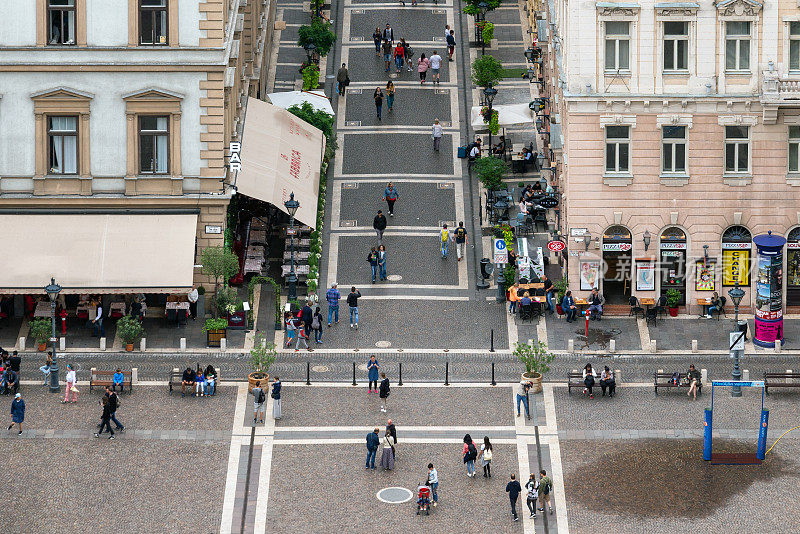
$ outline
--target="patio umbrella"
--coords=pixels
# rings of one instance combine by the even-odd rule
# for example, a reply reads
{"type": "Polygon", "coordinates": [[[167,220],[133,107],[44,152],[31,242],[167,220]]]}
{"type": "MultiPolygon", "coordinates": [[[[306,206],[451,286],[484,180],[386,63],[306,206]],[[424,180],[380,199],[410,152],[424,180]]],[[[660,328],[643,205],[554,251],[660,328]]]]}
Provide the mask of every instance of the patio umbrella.
{"type": "Polygon", "coordinates": [[[323,91],[289,91],[285,92],[272,93],[267,95],[269,102],[278,107],[288,109],[294,105],[301,106],[303,102],[308,102],[317,110],[322,111],[331,115],[335,114],[330,101],[323,91]]]}
{"type": "MultiPolygon", "coordinates": [[[[499,126],[502,128],[522,125],[533,124],[533,115],[527,104],[513,104],[509,105],[494,105],[492,109],[498,112],[499,126]]],[[[488,125],[484,123],[481,113],[482,106],[473,106],[471,109],[471,127],[477,132],[481,132],[488,131],[488,125]]]]}

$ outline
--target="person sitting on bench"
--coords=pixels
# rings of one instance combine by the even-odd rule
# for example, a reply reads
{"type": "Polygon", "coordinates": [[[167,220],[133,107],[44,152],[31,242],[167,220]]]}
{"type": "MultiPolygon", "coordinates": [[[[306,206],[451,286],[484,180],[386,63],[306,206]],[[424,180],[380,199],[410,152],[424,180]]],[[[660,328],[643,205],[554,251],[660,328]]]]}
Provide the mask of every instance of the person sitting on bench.
{"type": "Polygon", "coordinates": [[[692,396],[694,401],[695,399],[696,401],[697,387],[701,380],[701,373],[695,369],[694,364],[691,364],[687,373],[686,378],[690,384],[689,389],[687,396],[692,396]]]}
{"type": "Polygon", "coordinates": [[[594,386],[595,382],[596,375],[592,368],[591,364],[588,362],[583,371],[582,375],[585,387],[583,391],[584,395],[588,393],[591,399],[593,399],[592,387],[594,386]]]}
{"type": "Polygon", "coordinates": [[[186,396],[185,395],[185,388],[188,384],[191,393],[195,383],[196,379],[196,374],[194,370],[189,367],[184,370],[182,377],[182,397],[186,396]]]}
{"type": "Polygon", "coordinates": [[[608,388],[609,397],[613,397],[615,392],[615,380],[613,372],[611,372],[608,366],[605,366],[603,371],[601,371],[600,380],[600,385],[602,392],[601,396],[605,396],[606,390],[608,388]]]}
{"type": "Polygon", "coordinates": [[[714,312],[720,310],[721,306],[720,298],[717,292],[713,292],[713,294],[711,298],[711,302],[708,308],[706,318],[711,319],[714,312]]]}

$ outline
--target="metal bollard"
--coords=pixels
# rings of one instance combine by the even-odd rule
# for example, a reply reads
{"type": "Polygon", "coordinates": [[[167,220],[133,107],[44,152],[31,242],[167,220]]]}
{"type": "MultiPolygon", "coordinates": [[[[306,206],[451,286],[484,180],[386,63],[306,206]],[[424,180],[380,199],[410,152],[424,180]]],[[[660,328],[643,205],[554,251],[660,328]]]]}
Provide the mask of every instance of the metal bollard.
{"type": "Polygon", "coordinates": [[[492,377],[491,384],[492,386],[496,386],[495,373],[495,362],[492,362],[491,365],[491,373],[492,377]]]}
{"type": "Polygon", "coordinates": [[[449,361],[446,361],[446,376],[444,385],[447,386],[449,386],[449,361]]]}
{"type": "Polygon", "coordinates": [[[495,352],[494,345],[494,333],[493,329],[491,329],[490,334],[490,348],[489,352],[495,352]]]}
{"type": "Polygon", "coordinates": [[[356,378],[356,363],[354,362],[352,363],[353,375],[352,386],[356,386],[357,385],[356,378]]]}
{"type": "Polygon", "coordinates": [[[307,374],[306,385],[311,385],[310,378],[310,361],[307,361],[307,374]]]}
{"type": "Polygon", "coordinates": [[[402,386],[403,385],[402,374],[402,362],[399,362],[399,375],[398,386],[402,386]]]}

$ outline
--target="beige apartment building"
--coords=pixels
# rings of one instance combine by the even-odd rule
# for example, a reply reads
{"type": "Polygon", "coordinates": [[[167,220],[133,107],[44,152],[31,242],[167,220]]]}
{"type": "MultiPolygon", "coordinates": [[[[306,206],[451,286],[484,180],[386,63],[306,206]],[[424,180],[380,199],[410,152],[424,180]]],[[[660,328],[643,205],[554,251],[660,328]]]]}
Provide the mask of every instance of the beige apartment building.
{"type": "Polygon", "coordinates": [[[231,196],[228,146],[241,138],[245,102],[264,90],[268,56],[263,50],[271,38],[276,3],[268,0],[8,0],[4,6],[11,15],[0,22],[0,218],[3,224],[3,249],[14,254],[0,278],[0,294],[40,293],[53,275],[68,293],[171,293],[206,281],[197,266],[202,248],[223,243],[226,227],[226,209],[231,196]]]}
{"type": "Polygon", "coordinates": [[[542,16],[546,19],[543,67],[543,94],[549,98],[547,113],[559,140],[544,136],[564,198],[559,225],[568,242],[568,272],[570,287],[577,296],[586,296],[592,286],[599,287],[609,302],[627,304],[630,296],[657,298],[671,288],[679,289],[691,314],[702,310],[698,301],[716,292],[724,296],[738,280],[746,293],[741,305],[749,312],[755,303],[758,272],[753,237],[770,231],[787,239],[778,286],[788,307],[800,306],[800,8],[795,0],[768,2],[733,0],[688,2],[642,1],[577,2],[551,0],[542,16]]]}

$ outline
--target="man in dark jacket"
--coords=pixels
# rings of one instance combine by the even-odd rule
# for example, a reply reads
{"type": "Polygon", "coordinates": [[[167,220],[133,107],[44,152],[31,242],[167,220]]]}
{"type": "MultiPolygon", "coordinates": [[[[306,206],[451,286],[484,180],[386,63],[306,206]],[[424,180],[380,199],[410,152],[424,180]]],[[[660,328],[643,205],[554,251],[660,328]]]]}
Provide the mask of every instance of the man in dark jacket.
{"type": "Polygon", "coordinates": [[[571,291],[567,291],[561,303],[562,309],[566,316],[566,322],[571,322],[576,320],[577,312],[577,307],[574,299],[572,296],[571,291]]]}
{"type": "Polygon", "coordinates": [[[519,495],[521,492],[521,487],[519,481],[516,480],[513,473],[509,482],[506,487],[506,492],[508,492],[514,521],[518,521],[518,517],[516,509],[516,505],[519,495]]]}
{"type": "Polygon", "coordinates": [[[348,70],[344,62],[341,67],[337,73],[338,91],[339,95],[344,95],[346,87],[349,83],[349,77],[348,70]]]}
{"type": "Polygon", "coordinates": [[[190,394],[194,386],[196,379],[196,372],[189,367],[187,367],[183,373],[182,378],[182,386],[181,390],[182,394],[182,397],[185,397],[185,386],[188,385],[190,386],[190,394]]]}
{"type": "Polygon", "coordinates": [[[21,358],[18,354],[18,351],[14,350],[11,357],[9,360],[12,371],[13,370],[19,375],[20,372],[21,358]]]}
{"type": "Polygon", "coordinates": [[[105,386],[105,396],[109,398],[110,413],[111,411],[110,419],[115,425],[117,430],[124,431],[124,426],[116,419],[115,414],[119,406],[119,398],[116,393],[112,390],[111,386],[105,386]]]}
{"type": "Polygon", "coordinates": [[[386,406],[388,397],[390,393],[390,386],[389,381],[385,374],[385,372],[381,372],[380,376],[382,380],[379,387],[379,396],[381,400],[381,411],[385,413],[387,412],[386,406]]]}
{"type": "Polygon", "coordinates": [[[301,311],[301,318],[304,325],[305,333],[306,337],[310,336],[311,326],[313,319],[313,310],[307,302],[303,307],[301,311]]]}
{"type": "Polygon", "coordinates": [[[365,468],[370,469],[376,469],[375,464],[375,458],[378,447],[380,442],[379,435],[379,429],[375,428],[373,432],[368,434],[366,438],[367,453],[367,457],[366,461],[365,468]]]}
{"type": "Polygon", "coordinates": [[[353,328],[358,329],[359,312],[358,309],[358,298],[361,297],[361,293],[357,290],[355,286],[351,286],[351,291],[347,297],[347,301],[350,311],[350,327],[353,328]]]}
{"type": "Polygon", "coordinates": [[[379,247],[382,243],[382,236],[385,229],[387,225],[387,220],[380,209],[377,214],[373,222],[373,227],[376,231],[378,243],[379,247]]]}

